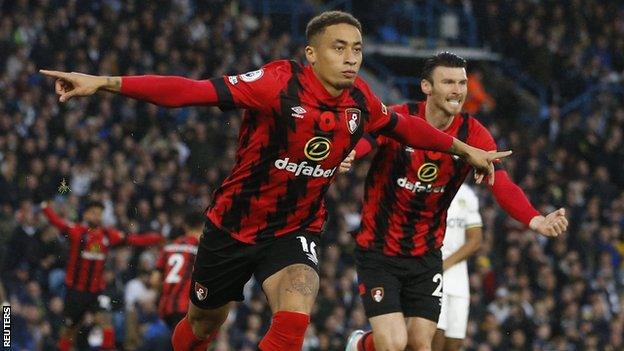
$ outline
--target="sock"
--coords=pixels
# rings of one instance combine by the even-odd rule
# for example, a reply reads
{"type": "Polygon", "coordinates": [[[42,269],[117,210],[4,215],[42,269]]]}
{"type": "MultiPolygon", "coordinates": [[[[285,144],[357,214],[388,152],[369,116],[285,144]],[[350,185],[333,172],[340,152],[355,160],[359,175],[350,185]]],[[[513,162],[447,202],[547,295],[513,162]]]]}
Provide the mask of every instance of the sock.
{"type": "Polygon", "coordinates": [[[59,350],[60,351],[70,351],[70,350],[72,346],[72,341],[66,337],[65,336],[61,336],[59,339],[57,346],[59,350]]]}
{"type": "Polygon", "coordinates": [[[111,327],[104,327],[102,331],[103,333],[103,339],[101,347],[104,350],[114,350],[115,348],[115,336],[114,329],[111,327]]]}
{"type": "Polygon", "coordinates": [[[203,339],[194,335],[192,328],[187,316],[185,316],[177,325],[172,336],[172,343],[175,351],[206,351],[208,345],[217,335],[218,331],[216,331],[207,338],[203,339]]]}
{"type": "Polygon", "coordinates": [[[271,326],[268,331],[259,344],[259,349],[263,351],[300,351],[302,347],[305,333],[310,320],[310,316],[304,313],[285,311],[279,311],[273,315],[271,326]]]}
{"type": "Polygon", "coordinates": [[[362,335],[362,336],[358,341],[357,346],[357,350],[360,351],[375,351],[374,340],[372,333],[372,331],[369,331],[362,335]]]}

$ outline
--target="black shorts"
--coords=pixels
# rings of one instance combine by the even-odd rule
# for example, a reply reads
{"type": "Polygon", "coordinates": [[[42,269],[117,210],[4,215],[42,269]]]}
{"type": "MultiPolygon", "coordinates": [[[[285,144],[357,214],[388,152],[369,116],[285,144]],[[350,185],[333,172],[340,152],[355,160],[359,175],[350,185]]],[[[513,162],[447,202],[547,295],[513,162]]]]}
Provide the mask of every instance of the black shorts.
{"type": "Polygon", "coordinates": [[[389,313],[402,312],[405,317],[421,317],[437,323],[441,308],[442,286],[442,259],[440,250],[436,250],[417,257],[400,257],[386,256],[380,253],[357,249],[355,254],[359,288],[366,314],[368,318],[389,313]]]}
{"type": "Polygon", "coordinates": [[[320,236],[315,233],[303,232],[290,234],[254,244],[247,244],[234,239],[226,232],[217,228],[212,222],[207,221],[200,241],[192,275],[191,288],[189,292],[191,302],[198,307],[206,309],[212,309],[220,307],[231,301],[243,301],[243,288],[253,275],[260,285],[270,276],[288,266],[295,264],[304,264],[311,267],[318,273],[318,262],[317,253],[319,249],[320,236]]]}
{"type": "Polygon", "coordinates": [[[98,293],[84,292],[68,289],[64,301],[64,311],[65,325],[69,327],[79,324],[84,316],[87,312],[110,311],[111,309],[111,301],[110,297],[98,293]]]}

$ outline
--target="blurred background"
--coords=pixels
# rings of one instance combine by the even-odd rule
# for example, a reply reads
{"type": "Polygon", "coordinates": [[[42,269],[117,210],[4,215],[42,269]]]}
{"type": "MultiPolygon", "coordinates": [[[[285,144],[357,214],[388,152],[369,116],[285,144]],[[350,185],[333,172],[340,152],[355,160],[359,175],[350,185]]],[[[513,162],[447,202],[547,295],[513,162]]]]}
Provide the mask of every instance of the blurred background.
{"type": "MultiPolygon", "coordinates": [[[[469,60],[469,97],[464,109],[478,117],[491,131],[501,149],[513,149],[515,155],[504,162],[508,171],[542,213],[565,206],[572,224],[565,235],[549,240],[525,229],[499,209],[486,187],[476,186],[481,201],[485,240],[478,254],[470,260],[471,308],[465,350],[623,350],[624,248],[624,142],[624,6],[621,1],[576,0],[314,1],[160,0],[156,1],[0,0],[0,270],[4,301],[12,305],[12,350],[53,350],[62,324],[64,266],[69,246],[61,234],[44,219],[38,204],[45,199],[67,220],[78,221],[87,200],[103,200],[105,224],[127,232],[159,231],[170,240],[182,234],[184,210],[206,208],[213,192],[233,165],[241,114],[207,107],[166,109],[109,94],[59,104],[51,83],[36,72],[40,68],[108,75],[159,74],[180,75],[198,79],[248,72],[273,59],[292,58],[303,61],[303,34],[306,22],[321,10],[336,9],[348,10],[363,22],[365,42],[362,75],[387,104],[420,98],[419,71],[423,58],[446,49],[469,60]],[[63,178],[72,192],[57,192],[63,178]]],[[[350,231],[358,226],[363,179],[368,169],[368,160],[358,163],[350,174],[338,176],[326,197],[331,220],[323,237],[320,291],[303,350],[342,350],[351,330],[369,328],[357,293],[350,231]]],[[[156,313],[157,294],[147,279],[159,250],[120,247],[109,256],[105,274],[118,350],[163,349],[170,333],[156,313]]],[[[231,313],[217,342],[216,350],[253,350],[270,323],[270,310],[258,286],[253,281],[247,285],[246,300],[231,313]]],[[[97,350],[102,339],[88,317],[82,329],[87,349],[97,350]]]]}

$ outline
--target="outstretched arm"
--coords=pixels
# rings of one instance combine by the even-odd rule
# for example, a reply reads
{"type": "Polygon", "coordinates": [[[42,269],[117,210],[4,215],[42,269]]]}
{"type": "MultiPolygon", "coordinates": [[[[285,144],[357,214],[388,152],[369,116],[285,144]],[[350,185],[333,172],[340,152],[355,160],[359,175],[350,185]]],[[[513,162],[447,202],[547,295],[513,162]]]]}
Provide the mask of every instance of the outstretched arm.
{"type": "Polygon", "coordinates": [[[55,89],[61,102],[65,102],[73,97],[88,96],[98,91],[106,91],[123,95],[167,107],[176,107],[189,105],[218,104],[218,96],[213,83],[209,80],[196,80],[174,76],[158,76],[154,75],[138,76],[113,77],[88,75],[79,73],[71,73],[55,71],[39,70],[44,75],[56,78],[55,89]]]}
{"type": "Polygon", "coordinates": [[[155,245],[159,244],[165,241],[165,239],[160,233],[154,232],[150,232],[142,234],[131,233],[126,235],[118,230],[113,228],[107,228],[106,232],[110,241],[113,246],[125,244],[132,246],[143,247],[155,245]]]}
{"type": "Polygon", "coordinates": [[[511,155],[511,151],[493,152],[488,152],[483,150],[469,145],[437,129],[429,124],[421,118],[411,118],[404,115],[393,112],[394,116],[387,125],[380,129],[380,133],[384,134],[395,139],[403,144],[416,148],[437,151],[454,154],[463,158],[476,169],[476,183],[480,183],[484,177],[488,176],[490,184],[494,184],[494,167],[493,162],[497,160],[511,155]]]}
{"type": "Polygon", "coordinates": [[[138,234],[126,234],[125,241],[129,246],[145,247],[150,246],[157,245],[164,242],[165,238],[159,233],[153,232],[138,234]]]}
{"type": "Polygon", "coordinates": [[[496,180],[492,186],[491,189],[499,205],[513,218],[521,222],[530,228],[545,236],[556,236],[567,230],[568,221],[565,215],[565,209],[559,209],[549,214],[545,217],[540,214],[531,204],[523,190],[510,179],[506,171],[501,169],[496,171],[496,180]]]}
{"type": "Polygon", "coordinates": [[[91,95],[98,91],[106,91],[123,95],[167,107],[176,107],[192,105],[211,105],[229,109],[236,107],[254,109],[267,108],[267,102],[274,98],[288,81],[291,74],[291,62],[283,60],[268,63],[259,70],[239,76],[218,77],[210,80],[197,80],[174,76],[160,76],[156,75],[109,77],[45,70],[39,70],[42,74],[56,79],[55,88],[61,102],[65,102],[74,97],[91,95]]]}
{"type": "Polygon", "coordinates": [[[65,235],[69,235],[71,228],[71,224],[67,222],[56,214],[56,212],[49,206],[47,202],[41,202],[41,207],[44,214],[50,223],[61,231],[65,235]]]}

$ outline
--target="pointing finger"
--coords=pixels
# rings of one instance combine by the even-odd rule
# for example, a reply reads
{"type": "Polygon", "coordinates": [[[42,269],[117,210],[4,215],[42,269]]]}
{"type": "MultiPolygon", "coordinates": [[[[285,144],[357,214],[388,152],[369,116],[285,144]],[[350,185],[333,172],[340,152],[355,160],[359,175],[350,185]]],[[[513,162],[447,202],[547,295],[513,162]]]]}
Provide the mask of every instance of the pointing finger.
{"type": "Polygon", "coordinates": [[[489,156],[488,157],[489,160],[495,160],[507,157],[511,155],[512,154],[512,150],[509,150],[505,151],[491,152],[489,156]]]}
{"type": "Polygon", "coordinates": [[[47,76],[62,79],[68,79],[69,75],[69,73],[58,71],[49,70],[45,70],[41,69],[43,70],[39,70],[40,73],[47,76]]]}

